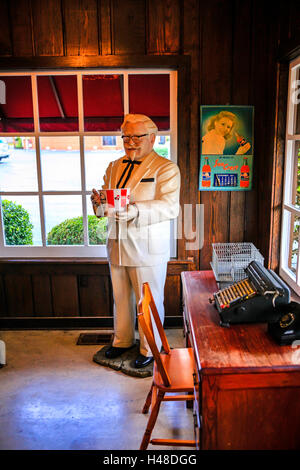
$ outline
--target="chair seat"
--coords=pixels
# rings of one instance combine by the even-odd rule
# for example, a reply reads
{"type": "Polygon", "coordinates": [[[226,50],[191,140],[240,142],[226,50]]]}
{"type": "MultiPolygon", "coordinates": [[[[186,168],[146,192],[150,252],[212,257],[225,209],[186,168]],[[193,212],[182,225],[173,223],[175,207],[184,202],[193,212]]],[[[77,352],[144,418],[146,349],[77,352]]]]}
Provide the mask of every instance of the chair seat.
{"type": "Polygon", "coordinates": [[[153,380],[155,385],[160,389],[166,392],[193,391],[194,385],[193,374],[195,370],[194,365],[194,357],[192,348],[177,348],[171,350],[169,354],[160,353],[160,356],[165,367],[168,372],[171,382],[171,386],[169,387],[165,386],[162,380],[156,364],[154,362],[154,367],[153,380]]]}

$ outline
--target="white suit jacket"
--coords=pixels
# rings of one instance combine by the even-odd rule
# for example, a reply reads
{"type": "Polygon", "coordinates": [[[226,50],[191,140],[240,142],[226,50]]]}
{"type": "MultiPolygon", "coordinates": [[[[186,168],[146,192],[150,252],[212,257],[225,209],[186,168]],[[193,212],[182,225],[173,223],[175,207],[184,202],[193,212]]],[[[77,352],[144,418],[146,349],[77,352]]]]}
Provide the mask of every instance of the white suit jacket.
{"type": "MultiPolygon", "coordinates": [[[[142,162],[132,174],[126,185],[130,190],[130,203],[135,203],[138,210],[138,217],[128,222],[116,222],[114,218],[108,218],[108,229],[107,250],[109,263],[126,266],[151,266],[167,262],[170,258],[170,219],[177,218],[179,211],[180,173],[176,164],[152,151],[142,162]]],[[[123,160],[126,156],[110,163],[105,174],[102,189],[115,188],[124,168],[123,160]]]]}

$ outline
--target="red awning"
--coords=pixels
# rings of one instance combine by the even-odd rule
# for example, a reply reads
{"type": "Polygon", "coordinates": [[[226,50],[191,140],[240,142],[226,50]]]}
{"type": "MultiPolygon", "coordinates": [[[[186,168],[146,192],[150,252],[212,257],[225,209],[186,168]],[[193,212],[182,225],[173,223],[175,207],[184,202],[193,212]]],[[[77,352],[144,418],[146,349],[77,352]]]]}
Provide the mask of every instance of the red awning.
{"type": "MultiPolygon", "coordinates": [[[[84,131],[119,131],[124,118],[123,99],[123,80],[122,75],[106,75],[97,74],[83,76],[84,131]]],[[[77,75],[72,75],[37,76],[38,103],[41,131],[63,132],[78,131],[78,116],[77,75]]],[[[169,129],[170,117],[170,94],[169,75],[165,74],[135,74],[129,76],[129,112],[145,114],[152,118],[160,130],[169,129]]],[[[34,131],[31,80],[30,76],[8,76],[0,78],[6,84],[6,104],[0,105],[0,131],[7,132],[30,132],[34,131]]]]}
{"type": "Polygon", "coordinates": [[[6,104],[0,104],[0,131],[7,132],[31,132],[34,130],[33,117],[32,91],[31,88],[31,78],[28,76],[1,76],[0,79],[5,83],[6,99],[6,104]]]}
{"type": "Polygon", "coordinates": [[[159,130],[166,130],[170,128],[170,93],[169,74],[136,74],[134,75],[129,75],[129,107],[130,113],[144,114],[150,117],[156,124],[159,130]]]}
{"type": "Polygon", "coordinates": [[[51,131],[56,131],[60,132],[67,131],[78,131],[78,114],[77,81],[77,77],[74,75],[62,75],[58,76],[38,76],[37,79],[38,97],[40,124],[40,130],[44,132],[51,131]]]}
{"type": "Polygon", "coordinates": [[[84,114],[84,125],[85,131],[119,131],[124,117],[123,102],[123,80],[121,75],[104,75],[96,74],[94,75],[83,75],[83,92],[84,114]]]}

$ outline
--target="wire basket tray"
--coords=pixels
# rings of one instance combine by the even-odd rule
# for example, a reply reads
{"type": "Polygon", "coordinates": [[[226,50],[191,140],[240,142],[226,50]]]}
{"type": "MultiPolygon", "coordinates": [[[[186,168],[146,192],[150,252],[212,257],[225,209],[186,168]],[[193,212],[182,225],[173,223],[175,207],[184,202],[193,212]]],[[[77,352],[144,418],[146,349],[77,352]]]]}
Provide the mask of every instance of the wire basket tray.
{"type": "Polygon", "coordinates": [[[264,265],[264,259],[257,248],[251,243],[243,242],[245,243],[213,243],[212,246],[213,250],[212,255],[212,261],[211,265],[217,282],[226,283],[231,283],[236,282],[246,277],[244,269],[248,266],[250,262],[254,260],[264,265]]]}

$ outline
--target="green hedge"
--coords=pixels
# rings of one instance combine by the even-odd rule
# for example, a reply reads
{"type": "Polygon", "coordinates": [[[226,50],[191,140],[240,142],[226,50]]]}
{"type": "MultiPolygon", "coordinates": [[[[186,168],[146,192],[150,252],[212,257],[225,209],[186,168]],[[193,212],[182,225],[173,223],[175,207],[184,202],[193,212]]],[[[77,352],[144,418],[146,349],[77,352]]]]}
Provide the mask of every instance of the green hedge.
{"type": "MultiPolygon", "coordinates": [[[[84,240],[83,221],[83,217],[75,217],[77,218],[67,219],[54,227],[52,229],[47,236],[47,245],[82,245],[84,240]]],[[[107,218],[102,218],[98,219],[96,216],[90,215],[88,217],[88,224],[89,244],[91,245],[106,244],[107,226],[107,218]]]]}
{"type": "Polygon", "coordinates": [[[167,158],[168,158],[169,151],[167,147],[156,147],[155,146],[154,151],[157,153],[161,156],[167,158]]]}
{"type": "Polygon", "coordinates": [[[14,202],[7,200],[2,200],[3,217],[5,236],[6,245],[33,245],[33,236],[32,232],[33,226],[30,221],[29,213],[20,205],[14,202]]]}

